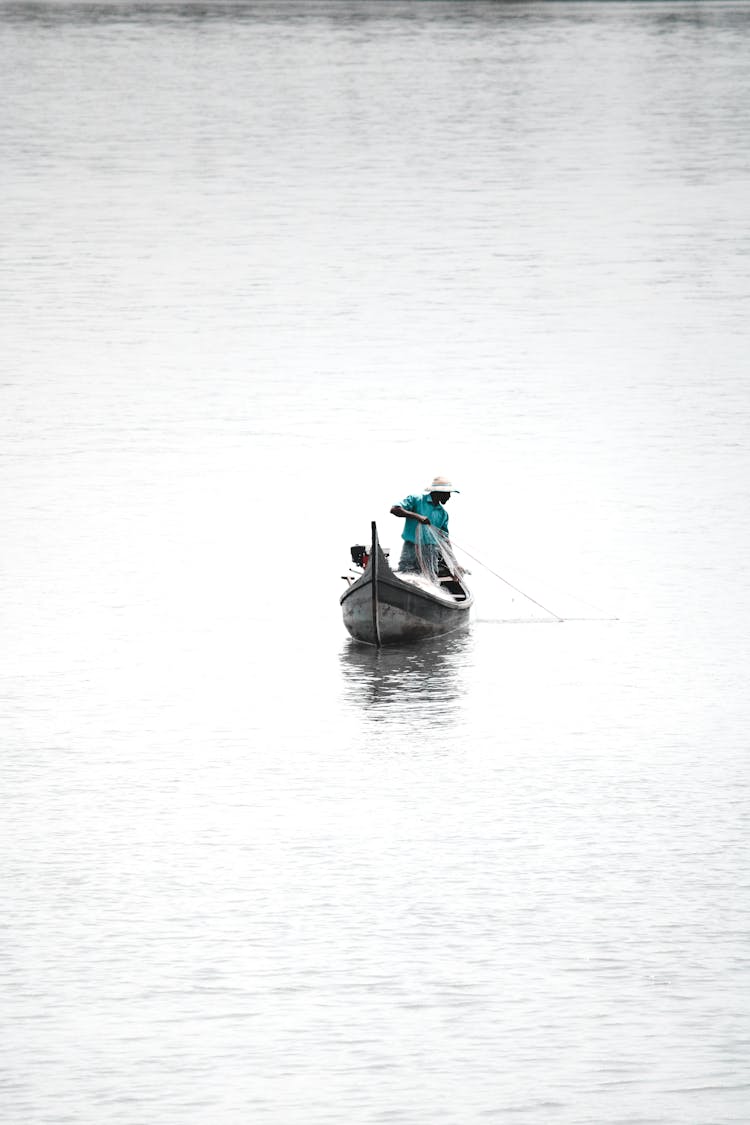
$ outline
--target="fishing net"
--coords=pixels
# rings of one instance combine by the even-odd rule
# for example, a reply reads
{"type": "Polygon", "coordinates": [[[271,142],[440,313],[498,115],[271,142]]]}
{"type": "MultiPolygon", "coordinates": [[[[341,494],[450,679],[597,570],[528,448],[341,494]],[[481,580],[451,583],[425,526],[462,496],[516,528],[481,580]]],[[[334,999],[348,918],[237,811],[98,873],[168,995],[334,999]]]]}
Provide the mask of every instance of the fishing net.
{"type": "Polygon", "coordinates": [[[433,584],[439,584],[441,577],[455,576],[460,579],[463,572],[453,551],[447,534],[435,526],[417,523],[413,555],[406,543],[399,570],[419,574],[424,579],[433,584]]]}

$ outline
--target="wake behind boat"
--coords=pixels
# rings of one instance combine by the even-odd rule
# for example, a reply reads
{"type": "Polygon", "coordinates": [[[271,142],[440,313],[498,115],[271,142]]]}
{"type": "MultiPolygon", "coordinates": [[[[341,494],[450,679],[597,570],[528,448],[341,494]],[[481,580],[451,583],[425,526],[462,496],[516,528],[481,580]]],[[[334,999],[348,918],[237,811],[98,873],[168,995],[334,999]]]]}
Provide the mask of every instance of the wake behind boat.
{"type": "Polygon", "coordinates": [[[473,597],[464,582],[449,575],[439,577],[436,583],[417,575],[403,575],[391,569],[388,559],[379,544],[376,524],[372,522],[372,543],[369,555],[362,557],[363,573],[356,579],[347,578],[348,588],[340,598],[345,626],[354,639],[379,647],[384,644],[407,643],[460,631],[468,628],[473,597]]]}

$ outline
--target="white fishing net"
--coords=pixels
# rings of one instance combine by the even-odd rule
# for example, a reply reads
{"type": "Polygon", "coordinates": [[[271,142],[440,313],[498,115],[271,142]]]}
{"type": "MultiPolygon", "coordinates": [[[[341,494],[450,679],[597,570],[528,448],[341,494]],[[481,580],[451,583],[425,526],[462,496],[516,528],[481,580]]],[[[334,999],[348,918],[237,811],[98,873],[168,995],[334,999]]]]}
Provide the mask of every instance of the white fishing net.
{"type": "Polygon", "coordinates": [[[454,553],[447,534],[437,527],[418,523],[414,546],[415,572],[424,580],[433,585],[440,586],[441,578],[461,578],[463,571],[454,553]]]}
{"type": "Polygon", "coordinates": [[[434,597],[441,599],[448,603],[455,602],[456,596],[449,587],[440,583],[424,577],[421,573],[415,572],[406,572],[398,571],[397,575],[401,580],[422,590],[434,597]]]}

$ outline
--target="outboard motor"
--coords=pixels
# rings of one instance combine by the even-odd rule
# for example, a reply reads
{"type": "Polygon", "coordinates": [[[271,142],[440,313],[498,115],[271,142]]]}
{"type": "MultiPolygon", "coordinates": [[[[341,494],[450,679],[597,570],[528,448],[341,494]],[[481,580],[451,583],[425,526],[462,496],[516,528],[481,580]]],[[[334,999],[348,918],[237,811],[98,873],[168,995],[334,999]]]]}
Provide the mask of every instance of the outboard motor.
{"type": "Polygon", "coordinates": [[[368,549],[365,545],[357,544],[350,547],[353,564],[362,568],[366,568],[369,557],[368,549]]]}
{"type": "MultiPolygon", "coordinates": [[[[350,547],[352,561],[355,565],[365,569],[369,560],[370,554],[370,547],[361,544],[357,544],[350,547]]],[[[390,549],[381,547],[381,549],[386,558],[389,558],[390,553],[390,549]]]]}

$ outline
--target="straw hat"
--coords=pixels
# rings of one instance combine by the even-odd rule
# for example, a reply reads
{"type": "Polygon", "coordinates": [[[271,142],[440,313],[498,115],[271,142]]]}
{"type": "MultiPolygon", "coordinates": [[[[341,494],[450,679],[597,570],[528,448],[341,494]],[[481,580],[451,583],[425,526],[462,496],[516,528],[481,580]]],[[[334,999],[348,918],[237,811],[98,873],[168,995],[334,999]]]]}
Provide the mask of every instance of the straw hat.
{"type": "Polygon", "coordinates": [[[453,486],[451,482],[447,477],[437,476],[433,480],[432,484],[423,490],[425,495],[433,492],[448,493],[459,492],[459,490],[453,486]]]}

